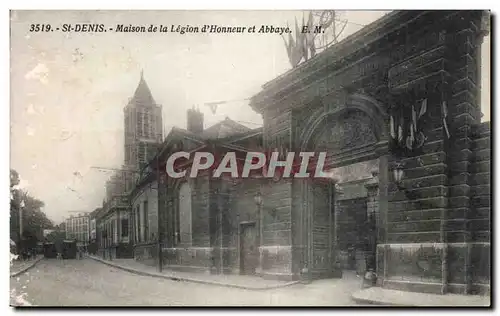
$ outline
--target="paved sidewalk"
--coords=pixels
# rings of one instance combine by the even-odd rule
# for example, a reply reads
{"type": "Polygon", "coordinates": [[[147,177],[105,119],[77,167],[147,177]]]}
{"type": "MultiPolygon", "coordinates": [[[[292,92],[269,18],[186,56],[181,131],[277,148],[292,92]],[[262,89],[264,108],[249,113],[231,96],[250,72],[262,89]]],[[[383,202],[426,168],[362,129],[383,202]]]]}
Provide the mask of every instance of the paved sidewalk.
{"type": "Polygon", "coordinates": [[[12,261],[10,268],[10,277],[14,277],[24,272],[33,267],[37,263],[44,258],[42,255],[38,255],[36,258],[24,261],[12,261]]]}
{"type": "Polygon", "coordinates": [[[157,268],[145,265],[132,259],[113,259],[112,261],[106,260],[93,256],[87,256],[92,259],[114,267],[122,269],[132,273],[154,277],[164,278],[173,280],[206,284],[250,290],[266,290],[280,288],[290,286],[299,283],[299,281],[292,281],[292,282],[273,280],[267,280],[259,277],[253,276],[236,275],[232,274],[228,275],[215,275],[202,273],[173,271],[165,268],[161,273],[157,271],[157,268]]]}
{"type": "Polygon", "coordinates": [[[352,298],[356,303],[390,306],[427,306],[468,307],[489,307],[491,304],[491,300],[490,296],[469,295],[447,294],[443,295],[423,293],[401,291],[379,288],[381,287],[371,287],[353,293],[352,298]]]}

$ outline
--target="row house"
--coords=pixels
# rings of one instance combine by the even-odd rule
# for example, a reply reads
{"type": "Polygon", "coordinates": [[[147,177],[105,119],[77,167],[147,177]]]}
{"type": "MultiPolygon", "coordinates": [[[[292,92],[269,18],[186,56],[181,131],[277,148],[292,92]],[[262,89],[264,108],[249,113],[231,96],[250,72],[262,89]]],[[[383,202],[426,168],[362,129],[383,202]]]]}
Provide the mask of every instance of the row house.
{"type": "Polygon", "coordinates": [[[112,199],[103,203],[103,206],[96,219],[96,228],[98,240],[98,248],[100,249],[100,253],[104,256],[108,255],[112,258],[130,258],[132,255],[132,245],[129,237],[130,233],[129,216],[129,212],[130,208],[129,199],[127,194],[113,196],[112,199]]]}

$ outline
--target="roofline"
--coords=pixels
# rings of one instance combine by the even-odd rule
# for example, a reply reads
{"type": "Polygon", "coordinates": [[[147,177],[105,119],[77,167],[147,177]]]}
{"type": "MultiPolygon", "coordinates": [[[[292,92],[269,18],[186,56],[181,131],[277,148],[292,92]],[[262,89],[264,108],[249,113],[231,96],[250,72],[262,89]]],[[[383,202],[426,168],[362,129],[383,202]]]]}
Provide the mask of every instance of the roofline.
{"type": "Polygon", "coordinates": [[[242,136],[237,138],[232,139],[228,140],[230,139],[226,140],[230,143],[232,143],[236,142],[250,138],[261,135],[263,135],[263,131],[262,128],[258,131],[252,131],[252,133],[247,135],[242,136]]]}
{"type": "MultiPolygon", "coordinates": [[[[362,48],[375,42],[389,33],[403,27],[431,11],[413,10],[398,10],[389,13],[376,20],[358,31],[348,36],[338,43],[329,47],[311,59],[291,69],[284,74],[264,84],[261,91],[254,95],[250,100],[250,107],[261,114],[263,109],[279,101],[270,100],[278,92],[289,88],[301,83],[304,79],[312,77],[317,73],[322,71],[362,48]]],[[[311,85],[310,82],[307,86],[311,85]]]]}

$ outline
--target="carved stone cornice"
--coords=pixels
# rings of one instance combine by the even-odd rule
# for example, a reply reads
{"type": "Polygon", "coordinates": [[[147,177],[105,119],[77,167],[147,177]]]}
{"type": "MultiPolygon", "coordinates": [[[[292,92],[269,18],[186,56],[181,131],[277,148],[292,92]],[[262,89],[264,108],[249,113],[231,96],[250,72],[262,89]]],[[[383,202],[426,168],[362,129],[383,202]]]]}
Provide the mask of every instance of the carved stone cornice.
{"type": "MultiPolygon", "coordinates": [[[[422,25],[432,25],[431,21],[445,20],[457,15],[459,11],[396,11],[390,13],[337,44],[324,51],[309,61],[302,64],[297,67],[263,86],[263,90],[251,99],[250,105],[255,111],[262,113],[264,109],[279,107],[285,104],[289,107],[295,107],[309,103],[314,96],[327,94],[341,87],[342,83],[347,84],[363,78],[382,73],[381,69],[387,69],[391,61],[391,56],[395,54],[394,47],[390,48],[394,43],[394,39],[388,39],[389,35],[393,37],[399,29],[403,30],[401,37],[405,35],[410,24],[413,29],[418,30],[422,29],[422,25]],[[376,53],[389,50],[383,54],[376,53]]],[[[403,50],[403,57],[412,53],[403,50]]],[[[423,40],[416,44],[429,45],[423,40]]],[[[426,35],[421,33],[421,37],[426,35]]]]}
{"type": "Polygon", "coordinates": [[[322,105],[315,110],[309,118],[303,129],[300,133],[299,142],[301,150],[306,150],[313,134],[318,132],[318,128],[328,117],[341,115],[349,110],[353,110],[357,112],[364,113],[371,121],[371,126],[375,135],[377,142],[381,140],[387,139],[387,113],[384,107],[372,97],[358,93],[350,94],[345,89],[343,92],[321,100],[322,105]]]}

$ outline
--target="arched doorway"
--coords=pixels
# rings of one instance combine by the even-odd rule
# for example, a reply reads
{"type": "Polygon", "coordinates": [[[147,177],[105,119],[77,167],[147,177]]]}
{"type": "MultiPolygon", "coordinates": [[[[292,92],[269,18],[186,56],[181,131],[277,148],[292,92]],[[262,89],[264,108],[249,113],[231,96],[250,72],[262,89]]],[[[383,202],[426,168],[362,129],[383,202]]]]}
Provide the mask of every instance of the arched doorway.
{"type": "Polygon", "coordinates": [[[311,179],[305,182],[302,190],[304,203],[302,224],[307,233],[303,241],[307,249],[304,253],[304,262],[313,277],[324,277],[339,276],[339,270],[350,268],[364,274],[365,266],[368,261],[374,265],[375,260],[365,260],[364,256],[356,256],[356,254],[370,252],[366,257],[375,258],[377,229],[371,229],[372,236],[365,236],[372,223],[377,221],[376,214],[370,214],[368,207],[368,195],[364,184],[372,180],[372,173],[376,168],[375,173],[386,172],[386,166],[379,161],[381,147],[387,147],[385,125],[386,114],[382,107],[374,100],[362,95],[354,95],[347,98],[346,104],[335,107],[329,111],[325,109],[310,120],[310,125],[302,134],[302,151],[326,152],[327,156],[324,169],[330,177],[326,179],[311,179]],[[348,191],[341,195],[342,187],[348,191]]]}

